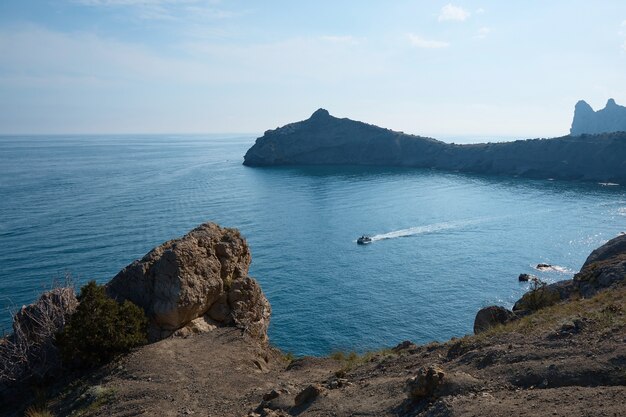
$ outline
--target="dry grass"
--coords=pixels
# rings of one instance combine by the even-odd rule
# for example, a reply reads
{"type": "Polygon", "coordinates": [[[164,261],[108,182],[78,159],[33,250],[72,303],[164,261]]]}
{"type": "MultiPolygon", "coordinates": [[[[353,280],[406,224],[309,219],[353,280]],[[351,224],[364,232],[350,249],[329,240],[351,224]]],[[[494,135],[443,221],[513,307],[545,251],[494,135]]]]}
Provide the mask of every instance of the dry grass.
{"type": "Polygon", "coordinates": [[[35,303],[16,311],[13,315],[13,333],[0,340],[0,384],[17,384],[32,378],[40,378],[44,376],[51,370],[57,368],[59,364],[57,348],[54,342],[55,335],[65,324],[70,313],[76,308],[77,302],[70,277],[68,277],[62,288],[58,282],[53,289],[42,294],[35,303]]]}
{"type": "Polygon", "coordinates": [[[338,377],[344,377],[346,373],[358,366],[379,359],[396,355],[398,354],[391,349],[380,349],[382,350],[366,352],[363,354],[359,354],[353,351],[348,353],[341,351],[336,351],[329,355],[330,358],[339,362],[342,364],[341,368],[334,373],[338,377]]]}
{"type": "Polygon", "coordinates": [[[26,409],[24,413],[24,417],[54,417],[54,415],[47,407],[43,406],[31,406],[26,409]]]}

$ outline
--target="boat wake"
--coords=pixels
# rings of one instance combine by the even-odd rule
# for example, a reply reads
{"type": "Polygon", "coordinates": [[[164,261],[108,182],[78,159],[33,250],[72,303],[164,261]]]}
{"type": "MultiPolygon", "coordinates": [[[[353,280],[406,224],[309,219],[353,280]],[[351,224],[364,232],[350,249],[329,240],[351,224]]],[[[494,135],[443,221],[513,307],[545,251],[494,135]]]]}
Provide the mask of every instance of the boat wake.
{"type": "Polygon", "coordinates": [[[454,229],[458,229],[481,223],[490,219],[474,219],[472,220],[456,221],[437,223],[426,225],[409,228],[371,236],[372,241],[377,241],[419,235],[454,229]]]}

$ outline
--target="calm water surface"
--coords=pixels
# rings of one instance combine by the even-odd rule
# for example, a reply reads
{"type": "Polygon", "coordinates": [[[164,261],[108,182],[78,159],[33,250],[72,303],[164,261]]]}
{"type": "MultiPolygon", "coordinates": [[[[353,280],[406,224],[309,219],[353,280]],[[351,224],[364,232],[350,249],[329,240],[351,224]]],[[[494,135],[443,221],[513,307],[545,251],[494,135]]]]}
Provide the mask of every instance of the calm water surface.
{"type": "Polygon", "coordinates": [[[70,273],[80,284],[92,278],[105,283],[123,267],[164,241],[179,236],[206,220],[242,230],[254,254],[250,273],[259,280],[273,307],[270,336],[274,345],[297,354],[325,354],[338,349],[363,350],[390,346],[407,339],[421,343],[470,333],[475,312],[482,306],[497,303],[510,306],[527,288],[516,280],[520,272],[535,273],[550,281],[569,278],[582,264],[591,250],[626,229],[626,188],[587,184],[475,176],[426,170],[355,167],[313,167],[249,168],[241,165],[243,155],[255,139],[250,136],[133,136],[76,136],[0,137],[0,307],[0,327],[10,328],[9,310],[33,301],[52,281],[70,273]],[[531,267],[540,261],[562,266],[562,272],[540,273],[531,267]],[[355,240],[361,234],[375,235],[372,245],[357,246],[355,240]]]}

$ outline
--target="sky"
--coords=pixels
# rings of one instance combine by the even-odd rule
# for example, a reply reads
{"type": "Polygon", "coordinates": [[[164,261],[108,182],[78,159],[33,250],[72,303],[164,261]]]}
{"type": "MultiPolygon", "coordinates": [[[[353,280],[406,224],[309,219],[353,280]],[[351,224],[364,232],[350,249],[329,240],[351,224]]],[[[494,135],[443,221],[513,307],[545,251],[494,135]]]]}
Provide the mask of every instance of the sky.
{"type": "Polygon", "coordinates": [[[398,0],[294,1],[288,0],[0,0],[0,134],[113,133],[258,133],[306,118],[321,106],[336,116],[359,120],[407,133],[439,137],[550,137],[568,134],[576,101],[583,99],[598,111],[611,96],[620,104],[626,104],[626,0],[581,1],[569,0],[503,2],[499,0],[462,1],[398,0]]]}

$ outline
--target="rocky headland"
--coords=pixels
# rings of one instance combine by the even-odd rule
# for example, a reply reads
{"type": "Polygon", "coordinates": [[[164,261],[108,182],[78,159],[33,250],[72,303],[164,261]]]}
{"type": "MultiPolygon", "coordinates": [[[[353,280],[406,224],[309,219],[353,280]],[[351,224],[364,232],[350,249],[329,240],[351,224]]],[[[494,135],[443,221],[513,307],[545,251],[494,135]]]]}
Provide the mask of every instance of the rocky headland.
{"type": "MultiPolygon", "coordinates": [[[[590,135],[586,134],[548,139],[532,139],[509,142],[460,145],[446,143],[430,138],[411,135],[344,118],[336,118],[323,109],[319,109],[308,119],[265,132],[245,154],[243,165],[254,166],[298,165],[367,165],[427,168],[493,175],[507,175],[541,179],[557,179],[605,182],[626,184],[626,131],[590,135]]],[[[577,116],[574,124],[578,127],[581,116],[577,116]]],[[[614,116],[624,124],[623,116],[614,116]]],[[[581,114],[579,103],[576,112],[581,114]]]]}
{"type": "MultiPolygon", "coordinates": [[[[251,257],[246,241],[237,230],[206,223],[181,238],[164,243],[122,270],[105,286],[108,293],[119,301],[130,300],[143,308],[149,320],[151,342],[99,368],[76,374],[57,363],[17,387],[18,381],[2,380],[0,415],[21,416],[29,404],[45,404],[46,414],[32,414],[33,408],[24,415],[87,416],[357,416],[623,416],[626,411],[626,235],[618,236],[593,252],[574,279],[546,285],[530,276],[531,289],[511,310],[497,306],[486,307],[477,313],[473,336],[419,346],[409,341],[368,354],[337,352],[328,357],[292,357],[271,346],[266,334],[271,309],[257,282],[247,275],[251,257]]],[[[19,335],[46,348],[35,352],[53,352],[52,339],[40,331],[43,316],[51,318],[56,329],[65,325],[65,316],[76,309],[77,300],[71,291],[60,289],[43,295],[37,303],[24,308],[15,318],[16,334],[1,340],[0,353],[19,335]]]]}

